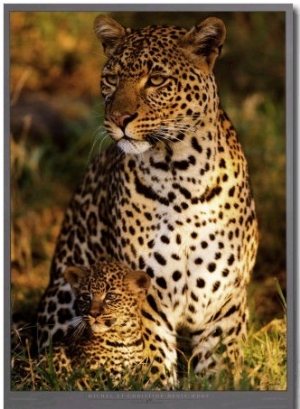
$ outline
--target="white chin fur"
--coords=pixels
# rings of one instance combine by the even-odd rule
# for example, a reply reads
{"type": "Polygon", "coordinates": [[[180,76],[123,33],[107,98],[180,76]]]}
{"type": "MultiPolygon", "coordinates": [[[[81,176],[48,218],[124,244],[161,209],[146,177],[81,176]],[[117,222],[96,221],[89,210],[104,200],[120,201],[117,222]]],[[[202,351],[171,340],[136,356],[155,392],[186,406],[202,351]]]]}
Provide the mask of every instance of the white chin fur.
{"type": "Polygon", "coordinates": [[[103,325],[100,325],[94,324],[91,326],[91,330],[95,333],[101,333],[105,332],[110,328],[103,325]]]}
{"type": "Polygon", "coordinates": [[[140,154],[146,152],[151,146],[148,142],[144,141],[135,141],[124,139],[120,139],[117,144],[118,146],[124,153],[129,154],[140,154]]]}

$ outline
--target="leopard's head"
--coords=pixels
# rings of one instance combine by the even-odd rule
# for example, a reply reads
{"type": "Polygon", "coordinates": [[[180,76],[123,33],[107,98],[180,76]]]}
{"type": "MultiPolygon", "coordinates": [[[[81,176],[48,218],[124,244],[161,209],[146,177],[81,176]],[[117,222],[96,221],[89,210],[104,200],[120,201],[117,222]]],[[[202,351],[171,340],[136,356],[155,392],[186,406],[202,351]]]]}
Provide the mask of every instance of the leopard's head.
{"type": "Polygon", "coordinates": [[[76,316],[73,320],[73,326],[78,332],[82,332],[88,325],[93,334],[100,334],[113,329],[116,331],[125,327],[137,326],[141,318],[141,308],[150,284],[150,278],[144,271],[133,271],[124,265],[118,262],[109,261],[109,262],[104,261],[95,264],[91,268],[87,269],[80,267],[71,266],[67,267],[64,274],[67,281],[71,286],[76,298],[74,305],[76,316]]]}
{"type": "Polygon", "coordinates": [[[169,26],[150,26],[137,30],[122,27],[119,23],[106,16],[97,16],[94,26],[96,35],[101,41],[108,60],[103,70],[101,82],[102,93],[105,103],[105,127],[111,137],[125,153],[143,153],[162,140],[166,143],[182,140],[182,134],[198,127],[202,128],[215,121],[219,103],[214,77],[212,73],[215,61],[219,55],[225,39],[225,27],[223,22],[216,18],[208,18],[188,31],[181,27],[169,26]]]}

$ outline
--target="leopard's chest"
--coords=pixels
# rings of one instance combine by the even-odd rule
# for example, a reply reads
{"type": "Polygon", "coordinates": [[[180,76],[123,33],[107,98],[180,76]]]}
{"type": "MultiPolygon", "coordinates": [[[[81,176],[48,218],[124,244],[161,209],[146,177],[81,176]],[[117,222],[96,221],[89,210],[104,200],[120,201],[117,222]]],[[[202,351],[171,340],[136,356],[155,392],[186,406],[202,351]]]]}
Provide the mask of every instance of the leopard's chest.
{"type": "Polygon", "coordinates": [[[211,303],[213,297],[219,298],[218,293],[230,294],[243,272],[250,269],[245,267],[245,263],[248,244],[243,244],[242,231],[238,230],[236,224],[240,217],[251,211],[252,204],[248,205],[244,199],[248,194],[242,173],[234,178],[235,167],[231,166],[232,175],[228,175],[230,170],[221,168],[198,177],[199,167],[191,168],[189,172],[180,172],[163,178],[163,172],[139,171],[133,167],[127,173],[127,177],[123,178],[110,210],[112,215],[115,241],[114,256],[130,265],[134,269],[145,269],[152,279],[152,291],[155,296],[162,297],[165,305],[175,310],[178,304],[178,320],[182,319],[188,307],[198,299],[203,299],[202,309],[210,315],[208,304],[214,311],[217,307],[211,303]],[[228,193],[234,185],[241,198],[238,206],[234,206],[235,198],[230,197],[228,193]]]}
{"type": "MultiPolygon", "coordinates": [[[[138,182],[136,176],[131,183],[125,183],[121,190],[122,194],[114,204],[114,209],[112,209],[118,253],[118,258],[131,264],[132,268],[147,268],[150,274],[160,275],[162,270],[165,278],[171,277],[179,269],[182,274],[187,275],[188,266],[200,264],[199,260],[211,260],[219,250],[220,242],[225,234],[232,212],[228,212],[220,221],[219,215],[224,203],[224,195],[215,194],[200,183],[191,182],[191,178],[179,180],[170,180],[166,178],[161,181],[153,179],[152,184],[141,178],[138,182]],[[208,201],[207,197],[216,195],[208,201]]],[[[223,253],[230,250],[223,248],[223,253]]],[[[191,273],[198,267],[193,267],[191,273]]]]}

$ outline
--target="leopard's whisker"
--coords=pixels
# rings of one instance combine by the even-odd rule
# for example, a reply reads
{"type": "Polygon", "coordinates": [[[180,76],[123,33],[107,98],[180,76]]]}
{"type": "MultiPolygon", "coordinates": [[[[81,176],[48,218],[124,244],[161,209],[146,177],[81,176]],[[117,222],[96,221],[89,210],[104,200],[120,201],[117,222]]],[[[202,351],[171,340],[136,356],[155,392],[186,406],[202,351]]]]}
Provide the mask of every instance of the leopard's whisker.
{"type": "Polygon", "coordinates": [[[100,153],[102,151],[102,147],[104,143],[109,137],[106,132],[102,125],[98,125],[100,126],[94,131],[93,136],[93,142],[88,155],[88,163],[90,163],[94,149],[97,143],[100,141],[100,144],[98,149],[98,153],[100,153]]]}
{"type": "Polygon", "coordinates": [[[70,325],[73,329],[74,328],[81,324],[82,320],[83,322],[83,317],[81,316],[76,316],[72,318],[70,325]]]}
{"type": "Polygon", "coordinates": [[[88,321],[85,318],[81,317],[76,317],[74,317],[79,319],[77,320],[75,320],[75,325],[73,325],[73,319],[69,329],[69,337],[73,340],[75,340],[81,338],[86,329],[89,327],[88,321]]]}

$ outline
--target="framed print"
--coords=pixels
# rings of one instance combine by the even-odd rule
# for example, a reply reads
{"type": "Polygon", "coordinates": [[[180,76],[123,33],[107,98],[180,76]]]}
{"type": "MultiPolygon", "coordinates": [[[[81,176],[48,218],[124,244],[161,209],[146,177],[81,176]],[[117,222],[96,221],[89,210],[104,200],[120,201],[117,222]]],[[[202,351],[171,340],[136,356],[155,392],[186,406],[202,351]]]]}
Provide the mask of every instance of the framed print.
{"type": "Polygon", "coordinates": [[[294,408],[295,404],[296,287],[294,251],[295,231],[293,152],[295,147],[293,108],[293,5],[118,4],[80,5],[5,5],[5,87],[4,91],[5,239],[4,259],[5,317],[5,399],[7,408],[72,407],[183,407],[294,408]]]}

